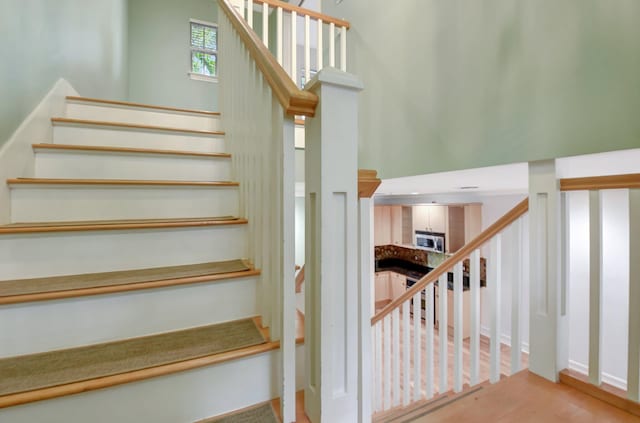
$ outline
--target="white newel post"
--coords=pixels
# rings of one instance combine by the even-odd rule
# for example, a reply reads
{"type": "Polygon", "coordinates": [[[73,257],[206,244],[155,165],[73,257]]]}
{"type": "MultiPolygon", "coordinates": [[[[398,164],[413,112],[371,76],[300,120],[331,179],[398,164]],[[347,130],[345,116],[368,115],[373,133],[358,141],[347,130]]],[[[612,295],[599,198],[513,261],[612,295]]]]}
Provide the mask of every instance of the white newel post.
{"type": "Polygon", "coordinates": [[[559,186],[554,159],[529,163],[529,199],[530,233],[530,344],[529,370],[552,381],[557,382],[559,372],[568,366],[568,317],[566,305],[561,304],[565,300],[562,284],[566,282],[562,276],[564,263],[561,248],[561,240],[563,232],[561,217],[561,206],[559,186]]]}
{"type": "Polygon", "coordinates": [[[317,94],[320,100],[314,118],[307,118],[305,155],[306,171],[306,306],[305,344],[306,348],[306,368],[305,409],[312,422],[350,423],[358,421],[358,348],[359,326],[358,305],[359,301],[358,282],[359,272],[357,158],[357,95],[363,84],[354,76],[328,67],[320,71],[307,85],[307,89],[317,94]]]}

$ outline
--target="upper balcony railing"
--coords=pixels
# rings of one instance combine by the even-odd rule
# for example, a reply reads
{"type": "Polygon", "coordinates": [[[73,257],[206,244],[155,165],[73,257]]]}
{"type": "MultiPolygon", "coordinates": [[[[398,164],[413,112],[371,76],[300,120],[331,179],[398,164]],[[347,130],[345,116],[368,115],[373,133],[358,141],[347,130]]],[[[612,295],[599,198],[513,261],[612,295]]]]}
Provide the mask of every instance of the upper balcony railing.
{"type": "Polygon", "coordinates": [[[294,82],[301,87],[318,71],[326,65],[336,67],[346,72],[347,68],[347,31],[350,26],[349,22],[314,11],[276,0],[248,0],[242,2],[244,7],[241,12],[245,18],[249,26],[261,35],[262,41],[267,48],[275,42],[275,54],[277,61],[286,71],[294,82]],[[270,30],[275,24],[275,40],[270,40],[270,30]],[[328,51],[325,51],[324,44],[325,37],[328,37],[328,51]],[[261,15],[261,21],[254,22],[256,13],[261,15]],[[298,40],[298,32],[301,28],[303,40],[298,40]],[[275,23],[269,19],[275,11],[275,23]],[[297,58],[302,54],[302,62],[297,58]]]}

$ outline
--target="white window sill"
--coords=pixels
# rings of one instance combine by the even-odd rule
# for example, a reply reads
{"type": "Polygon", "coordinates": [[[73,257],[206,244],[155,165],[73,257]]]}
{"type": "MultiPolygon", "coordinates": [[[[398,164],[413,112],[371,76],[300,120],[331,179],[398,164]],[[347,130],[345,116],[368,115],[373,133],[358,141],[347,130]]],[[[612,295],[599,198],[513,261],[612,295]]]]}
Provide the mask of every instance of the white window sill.
{"type": "Polygon", "coordinates": [[[216,77],[204,75],[192,72],[188,72],[189,78],[193,80],[203,81],[207,82],[216,83],[218,82],[218,78],[216,77]]]}

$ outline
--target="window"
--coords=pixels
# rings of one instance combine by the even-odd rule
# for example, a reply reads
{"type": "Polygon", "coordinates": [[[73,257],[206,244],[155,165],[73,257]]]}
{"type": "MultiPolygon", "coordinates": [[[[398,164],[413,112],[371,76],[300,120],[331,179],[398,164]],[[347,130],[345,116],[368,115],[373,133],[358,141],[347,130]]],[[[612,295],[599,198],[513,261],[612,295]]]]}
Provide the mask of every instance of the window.
{"type": "Polygon", "coordinates": [[[217,77],[217,26],[209,23],[192,20],[190,22],[190,47],[191,57],[190,76],[203,77],[208,79],[217,77]]]}

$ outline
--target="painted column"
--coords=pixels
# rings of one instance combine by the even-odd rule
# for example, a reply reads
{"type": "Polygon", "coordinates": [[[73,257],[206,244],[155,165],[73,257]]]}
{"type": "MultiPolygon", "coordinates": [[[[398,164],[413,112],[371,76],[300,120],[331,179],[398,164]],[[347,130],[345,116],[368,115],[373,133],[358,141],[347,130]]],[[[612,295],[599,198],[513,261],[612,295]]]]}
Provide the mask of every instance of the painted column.
{"type": "Polygon", "coordinates": [[[562,239],[564,235],[561,213],[561,197],[554,159],[529,163],[529,197],[530,233],[530,345],[529,368],[532,372],[557,383],[559,371],[568,367],[568,325],[566,281],[563,270],[565,263],[562,247],[562,239]]]}
{"type": "Polygon", "coordinates": [[[306,120],[305,174],[306,194],[306,241],[305,334],[306,358],[305,410],[312,422],[358,422],[358,306],[359,302],[358,281],[359,274],[357,156],[357,95],[363,85],[355,76],[327,67],[316,75],[306,88],[320,96],[315,117],[306,120]]]}
{"type": "Polygon", "coordinates": [[[359,214],[360,223],[359,227],[360,259],[359,292],[359,333],[358,358],[359,370],[358,386],[359,396],[359,423],[368,423],[372,421],[373,370],[372,355],[373,348],[371,319],[374,313],[374,300],[375,296],[374,285],[374,228],[373,224],[374,204],[372,197],[375,191],[381,182],[376,175],[376,171],[370,170],[359,170],[358,175],[359,214]]]}

